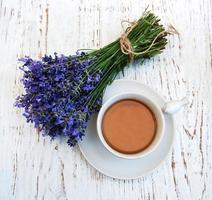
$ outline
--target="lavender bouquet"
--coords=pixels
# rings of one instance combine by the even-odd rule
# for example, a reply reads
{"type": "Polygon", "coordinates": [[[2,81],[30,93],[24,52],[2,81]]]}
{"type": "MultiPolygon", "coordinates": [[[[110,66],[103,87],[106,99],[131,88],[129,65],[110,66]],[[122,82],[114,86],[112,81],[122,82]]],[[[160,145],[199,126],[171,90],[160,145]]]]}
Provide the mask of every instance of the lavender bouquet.
{"type": "Polygon", "coordinates": [[[66,56],[63,55],[45,56],[40,60],[34,60],[29,57],[22,58],[23,66],[19,68],[24,72],[22,82],[25,89],[25,93],[16,99],[16,106],[24,109],[24,115],[28,122],[34,123],[34,126],[53,139],[57,137],[67,137],[67,142],[70,146],[74,146],[83,136],[89,119],[91,115],[100,109],[102,102],[102,97],[106,86],[112,82],[120,71],[126,67],[128,63],[138,59],[142,61],[160,53],[164,49],[167,42],[166,37],[167,33],[162,25],[158,24],[160,20],[152,13],[147,10],[137,22],[130,25],[119,39],[100,49],[87,52],[77,52],[76,55],[66,56]]]}

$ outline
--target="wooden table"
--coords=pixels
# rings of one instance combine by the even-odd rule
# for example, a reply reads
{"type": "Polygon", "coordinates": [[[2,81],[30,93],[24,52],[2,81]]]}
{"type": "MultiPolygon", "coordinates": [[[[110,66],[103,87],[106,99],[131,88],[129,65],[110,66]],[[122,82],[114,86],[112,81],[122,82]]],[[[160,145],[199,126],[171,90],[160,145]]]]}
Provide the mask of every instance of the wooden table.
{"type": "Polygon", "coordinates": [[[155,199],[160,200],[187,200],[212,199],[212,155],[212,114],[211,109],[212,103],[212,0],[160,0],[156,1],[152,0],[88,0],[0,0],[0,7],[0,155],[0,200],[29,200],[33,199],[56,200],[139,200],[155,199]],[[89,165],[83,157],[78,148],[72,150],[62,141],[56,140],[51,143],[49,138],[44,138],[36,132],[32,125],[26,123],[19,110],[13,107],[15,97],[23,92],[20,80],[22,74],[18,68],[17,58],[28,55],[34,58],[39,58],[45,54],[62,53],[67,55],[72,53],[79,48],[98,48],[119,37],[122,32],[120,21],[124,19],[134,20],[139,18],[147,5],[162,19],[162,23],[167,27],[170,22],[180,32],[180,36],[169,36],[169,42],[165,51],[160,55],[146,62],[142,65],[137,65],[126,70],[124,79],[137,79],[153,88],[168,100],[180,99],[186,95],[191,104],[176,116],[176,139],[172,151],[164,163],[156,170],[146,177],[135,180],[116,180],[102,175],[89,165]]]}

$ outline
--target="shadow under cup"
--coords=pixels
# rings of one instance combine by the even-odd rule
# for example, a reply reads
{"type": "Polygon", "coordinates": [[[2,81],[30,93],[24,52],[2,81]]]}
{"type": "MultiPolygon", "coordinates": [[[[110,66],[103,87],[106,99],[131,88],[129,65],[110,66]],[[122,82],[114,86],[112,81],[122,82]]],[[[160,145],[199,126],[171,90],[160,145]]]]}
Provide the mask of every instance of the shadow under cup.
{"type": "MultiPolygon", "coordinates": [[[[115,155],[121,157],[121,158],[134,159],[139,158],[145,156],[155,150],[156,148],[159,144],[163,136],[165,127],[164,118],[161,108],[154,102],[150,99],[145,96],[139,94],[129,93],[125,93],[113,97],[106,101],[103,105],[99,112],[97,120],[97,131],[100,139],[102,143],[106,148],[108,150],[115,155]],[[154,136],[150,143],[144,148],[139,151],[128,153],[113,147],[107,137],[104,136],[103,128],[103,124],[104,118],[109,110],[117,105],[122,102],[130,103],[130,101],[135,102],[138,104],[145,106],[151,113],[154,118],[154,122],[156,126],[156,128],[154,136]]],[[[129,107],[128,106],[128,110],[132,115],[132,120],[133,118],[133,108],[135,109],[135,107],[129,107]]],[[[128,122],[124,123],[120,130],[123,130],[128,127],[126,127],[128,122]]],[[[130,134],[130,137],[125,139],[131,140],[132,139],[130,134]]],[[[110,121],[113,121],[113,116],[109,116],[111,117],[110,121]]],[[[133,131],[130,130],[132,135],[132,137],[133,137],[133,131]]],[[[121,142],[123,138],[121,138],[119,142],[121,142]]],[[[136,128],[137,127],[133,128],[130,128],[135,130],[136,128]]]]}

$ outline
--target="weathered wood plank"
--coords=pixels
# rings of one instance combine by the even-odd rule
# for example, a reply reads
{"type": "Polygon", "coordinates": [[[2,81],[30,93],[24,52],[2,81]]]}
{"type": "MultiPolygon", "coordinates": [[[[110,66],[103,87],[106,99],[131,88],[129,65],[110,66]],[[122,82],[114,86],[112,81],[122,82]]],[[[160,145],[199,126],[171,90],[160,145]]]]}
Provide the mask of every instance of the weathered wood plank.
{"type": "Polygon", "coordinates": [[[58,199],[117,200],[124,199],[128,200],[141,199],[212,199],[212,193],[208,190],[212,189],[212,162],[210,158],[212,151],[212,138],[210,131],[212,124],[212,114],[211,109],[212,103],[212,13],[212,4],[210,0],[191,1],[160,0],[156,1],[124,0],[109,1],[89,0],[56,1],[50,0],[0,0],[0,119],[0,199],[58,199]],[[46,53],[51,54],[55,52],[69,54],[80,48],[98,48],[119,37],[122,31],[120,24],[121,19],[138,19],[147,5],[157,14],[161,17],[165,25],[172,23],[180,31],[180,36],[170,36],[167,48],[163,54],[145,63],[141,66],[138,64],[126,70],[124,78],[140,80],[153,88],[161,94],[168,100],[181,98],[187,96],[191,104],[183,111],[176,116],[176,126],[177,136],[171,153],[165,162],[149,176],[137,180],[127,181],[121,181],[106,177],[95,170],[89,165],[80,153],[78,148],[70,150],[64,142],[58,140],[51,142],[46,138],[41,137],[32,126],[26,123],[19,110],[13,108],[14,98],[23,91],[20,82],[21,73],[17,66],[17,59],[24,55],[29,55],[35,58],[39,58],[46,53]]]}

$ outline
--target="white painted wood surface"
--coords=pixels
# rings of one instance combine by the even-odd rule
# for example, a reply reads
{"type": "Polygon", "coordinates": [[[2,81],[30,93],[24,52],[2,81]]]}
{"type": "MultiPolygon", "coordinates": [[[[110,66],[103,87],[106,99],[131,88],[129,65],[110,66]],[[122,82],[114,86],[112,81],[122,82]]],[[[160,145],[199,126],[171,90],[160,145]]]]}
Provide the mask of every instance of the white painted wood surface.
{"type": "Polygon", "coordinates": [[[154,199],[159,200],[187,200],[212,199],[212,113],[211,109],[212,105],[212,0],[206,0],[89,0],[0,0],[0,200],[8,200],[12,199],[21,200],[41,199],[48,200],[138,200],[154,199]],[[36,132],[32,125],[27,124],[19,111],[13,107],[15,97],[23,91],[20,83],[21,73],[18,69],[17,59],[25,54],[35,58],[38,58],[46,53],[51,54],[55,52],[66,54],[72,53],[79,48],[93,48],[100,47],[117,38],[121,32],[120,19],[138,19],[147,5],[158,15],[162,18],[164,25],[171,23],[179,30],[181,36],[170,36],[168,45],[164,53],[141,66],[137,65],[127,70],[124,78],[140,80],[153,88],[161,94],[168,100],[181,98],[187,95],[191,104],[183,111],[176,116],[176,139],[171,153],[163,164],[151,174],[143,178],[130,181],[121,181],[104,176],[91,167],[82,156],[77,147],[73,151],[63,142],[58,140],[50,142],[49,138],[44,138],[36,132]]]}

